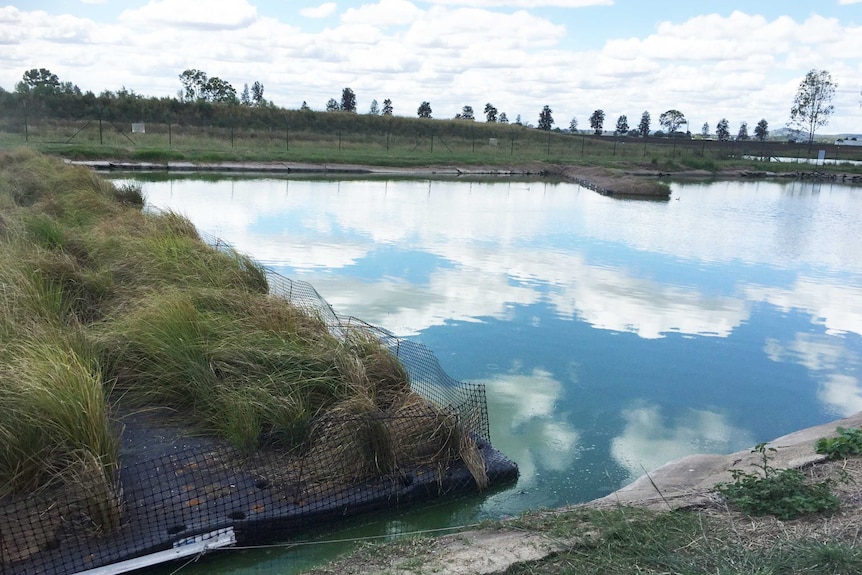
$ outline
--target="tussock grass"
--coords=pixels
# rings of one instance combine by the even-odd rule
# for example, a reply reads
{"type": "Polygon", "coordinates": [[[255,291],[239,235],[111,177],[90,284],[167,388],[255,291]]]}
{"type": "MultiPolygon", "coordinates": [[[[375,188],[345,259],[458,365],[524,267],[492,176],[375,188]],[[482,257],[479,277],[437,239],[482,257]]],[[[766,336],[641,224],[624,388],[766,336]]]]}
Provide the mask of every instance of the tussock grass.
{"type": "Polygon", "coordinates": [[[329,462],[329,468],[310,469],[312,479],[327,485],[383,474],[398,474],[404,465],[446,466],[459,458],[469,462],[481,486],[485,465],[463,421],[411,393],[408,374],[397,359],[366,329],[349,328],[334,336],[321,319],[269,293],[266,270],[243,254],[206,245],[190,222],[176,212],[142,212],[140,188],[115,188],[92,173],[25,150],[0,153],[0,403],[5,408],[0,423],[0,502],[31,493],[50,493],[75,504],[62,512],[84,518],[94,530],[111,530],[119,525],[121,499],[116,479],[119,464],[117,412],[134,407],[163,407],[191,430],[225,439],[248,454],[262,448],[282,450],[306,461],[329,462]]]}

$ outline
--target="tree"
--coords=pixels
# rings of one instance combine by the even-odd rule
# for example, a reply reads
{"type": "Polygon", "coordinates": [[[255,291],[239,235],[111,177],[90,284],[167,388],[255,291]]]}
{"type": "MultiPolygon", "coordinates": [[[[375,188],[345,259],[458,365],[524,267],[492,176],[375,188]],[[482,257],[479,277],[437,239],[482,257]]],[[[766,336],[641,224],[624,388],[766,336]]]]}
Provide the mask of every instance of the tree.
{"type": "Polygon", "coordinates": [[[813,142],[814,134],[817,128],[828,124],[828,120],[835,108],[831,105],[837,86],[832,80],[831,75],[828,71],[811,69],[800,84],[791,109],[790,124],[804,130],[808,130],[809,138],[809,149],[813,142]]]}
{"type": "Polygon", "coordinates": [[[576,117],[573,117],[570,121],[569,130],[573,133],[577,133],[578,122],[576,117]]]}
{"type": "Polygon", "coordinates": [[[508,124],[509,122],[508,118],[505,112],[504,112],[500,114],[499,118],[499,122],[504,124],[508,124]]]}
{"type": "Polygon", "coordinates": [[[538,121],[538,129],[550,131],[554,123],[552,116],[552,111],[548,105],[545,105],[540,113],[538,121]]]}
{"type": "Polygon", "coordinates": [[[522,121],[521,116],[522,115],[518,114],[514,123],[517,125],[522,125],[522,121]]]}
{"type": "Polygon", "coordinates": [[[768,137],[768,123],[765,119],[761,119],[756,125],[754,130],[754,134],[757,139],[762,142],[768,137]]]}
{"type": "Polygon", "coordinates": [[[47,68],[34,68],[23,73],[22,80],[16,86],[16,92],[21,93],[46,94],[54,94],[61,91],[61,84],[57,75],[52,73],[47,68]]]}
{"type": "Polygon", "coordinates": [[[701,129],[701,135],[704,139],[708,138],[710,134],[710,130],[708,122],[704,122],[704,123],[701,129]]]}
{"type": "Polygon", "coordinates": [[[459,115],[460,119],[472,121],[475,119],[474,115],[474,111],[472,106],[466,105],[463,106],[461,114],[459,115]]]}
{"type": "Polygon", "coordinates": [[[744,141],[750,139],[748,132],[748,126],[747,122],[743,121],[740,125],[737,137],[737,140],[744,141]]]}
{"type": "Polygon", "coordinates": [[[343,90],[342,95],[340,109],[345,112],[356,113],[356,97],[352,89],[346,86],[343,90]]]}
{"type": "Polygon", "coordinates": [[[716,136],[719,141],[728,141],[730,138],[729,123],[726,118],[722,118],[716,125],[716,136]]]}
{"type": "Polygon", "coordinates": [[[245,83],[240,98],[240,102],[242,105],[249,106],[251,105],[251,99],[250,94],[249,87],[247,83],[245,83]]]}
{"type": "Polygon", "coordinates": [[[379,115],[379,107],[378,103],[376,99],[373,99],[369,110],[369,114],[372,115],[379,115]]]}
{"type": "Polygon", "coordinates": [[[664,127],[668,133],[669,136],[673,136],[674,132],[676,132],[680,126],[686,122],[685,116],[680,111],[672,109],[661,114],[659,120],[660,125],[664,127]]]}
{"type": "Polygon", "coordinates": [[[603,110],[597,108],[590,117],[590,126],[594,131],[596,135],[601,135],[603,131],[603,123],[605,118],[605,114],[603,110]]]}
{"type": "Polygon", "coordinates": [[[326,106],[326,111],[329,112],[339,111],[341,109],[339,103],[334,98],[330,98],[327,103],[326,106]]]}
{"type": "Polygon", "coordinates": [[[266,102],[264,98],[264,86],[259,81],[255,81],[251,88],[251,102],[253,106],[258,107],[265,105],[266,102]]]}
{"type": "Polygon", "coordinates": [[[231,84],[217,77],[211,77],[206,83],[204,91],[204,99],[212,102],[231,103],[238,102],[236,91],[231,84]]]}
{"type": "Polygon", "coordinates": [[[417,110],[417,114],[419,118],[423,118],[430,119],[432,118],[432,111],[430,103],[424,100],[420,105],[417,110]]]}
{"type": "Polygon", "coordinates": [[[383,103],[383,107],[382,114],[385,116],[391,116],[393,113],[393,105],[391,99],[385,98],[383,103]]]}
{"type": "Polygon", "coordinates": [[[644,111],[642,114],[641,119],[638,126],[638,131],[643,138],[647,137],[650,131],[651,117],[649,111],[644,111]]]}
{"type": "Polygon", "coordinates": [[[490,103],[486,103],[484,110],[486,117],[486,121],[492,123],[497,121],[497,116],[498,110],[490,103]]]}
{"type": "Polygon", "coordinates": [[[310,111],[310,107],[308,106],[306,101],[303,101],[301,106],[300,109],[300,110],[305,111],[310,111]]]}
{"type": "Polygon", "coordinates": [[[206,73],[197,69],[187,69],[180,74],[179,78],[182,85],[181,99],[190,102],[207,99],[206,88],[208,77],[206,73]]]}
{"type": "Polygon", "coordinates": [[[616,128],[615,133],[622,135],[627,135],[628,131],[629,131],[629,127],[626,115],[620,115],[616,123],[616,128]]]}

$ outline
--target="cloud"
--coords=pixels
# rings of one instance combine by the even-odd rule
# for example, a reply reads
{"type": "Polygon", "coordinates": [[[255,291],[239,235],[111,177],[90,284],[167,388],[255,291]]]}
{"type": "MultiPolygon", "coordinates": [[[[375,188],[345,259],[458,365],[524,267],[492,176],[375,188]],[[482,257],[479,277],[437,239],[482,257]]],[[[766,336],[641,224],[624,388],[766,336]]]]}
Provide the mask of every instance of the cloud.
{"type": "Polygon", "coordinates": [[[235,30],[247,27],[257,19],[257,9],[245,0],[208,0],[204,9],[198,4],[182,0],[152,0],[139,9],[126,10],[121,13],[119,18],[121,22],[132,27],[156,28],[160,27],[177,28],[185,28],[210,31],[223,30],[235,30]]]}
{"type": "Polygon", "coordinates": [[[491,434],[496,444],[505,446],[507,456],[518,463],[520,472],[519,487],[524,488],[533,483],[539,468],[561,471],[569,468],[580,452],[580,433],[556,410],[564,392],[564,386],[548,372],[538,369],[526,374],[512,373],[499,375],[489,380],[473,381],[485,385],[491,417],[491,434]]]}
{"type": "Polygon", "coordinates": [[[327,2],[318,6],[301,9],[299,14],[307,18],[318,19],[326,18],[333,15],[337,10],[337,4],[334,2],[327,2]]]}
{"type": "Polygon", "coordinates": [[[714,411],[690,409],[684,409],[673,418],[666,417],[659,406],[643,402],[623,411],[622,415],[625,423],[622,433],[611,441],[611,456],[628,471],[630,481],[671,461],[696,453],[730,453],[754,443],[750,433],[729,423],[724,415],[714,411]]]}
{"type": "Polygon", "coordinates": [[[433,4],[449,6],[465,6],[478,7],[489,9],[512,7],[527,8],[531,9],[545,7],[568,8],[579,8],[591,6],[610,6],[614,4],[614,0],[426,0],[429,4],[433,4]]]}

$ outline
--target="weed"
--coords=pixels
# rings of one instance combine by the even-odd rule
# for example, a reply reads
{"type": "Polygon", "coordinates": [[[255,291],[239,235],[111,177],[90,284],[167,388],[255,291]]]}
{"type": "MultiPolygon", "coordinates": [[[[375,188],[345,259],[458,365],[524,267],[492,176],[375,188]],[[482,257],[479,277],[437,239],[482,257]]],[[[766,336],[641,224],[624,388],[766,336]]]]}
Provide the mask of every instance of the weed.
{"type": "Polygon", "coordinates": [[[759,443],[751,452],[760,454],[761,458],[760,462],[752,465],[759,469],[759,474],[737,469],[731,471],[734,479],[733,483],[721,483],[716,488],[727,500],[741,511],[753,515],[773,515],[783,520],[790,519],[809,513],[838,510],[839,504],[838,498],[830,491],[829,480],[813,484],[806,482],[805,477],[799,470],[791,469],[777,470],[769,464],[770,451],[774,452],[775,448],[767,448],[765,443],[759,443]]]}
{"type": "Polygon", "coordinates": [[[837,427],[838,437],[830,438],[821,438],[815,443],[815,453],[827,455],[827,459],[845,459],[849,456],[854,455],[862,455],[862,428],[848,429],[841,427],[837,427]]]}

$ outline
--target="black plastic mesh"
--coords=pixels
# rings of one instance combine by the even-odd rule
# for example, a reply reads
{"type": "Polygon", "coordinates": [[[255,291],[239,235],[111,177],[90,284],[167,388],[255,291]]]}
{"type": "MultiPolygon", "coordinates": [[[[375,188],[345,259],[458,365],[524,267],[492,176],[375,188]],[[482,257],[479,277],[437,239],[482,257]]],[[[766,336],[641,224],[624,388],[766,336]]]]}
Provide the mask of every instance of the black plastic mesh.
{"type": "MultiPolygon", "coordinates": [[[[76,573],[160,551],[173,549],[196,536],[231,527],[239,543],[252,544],[283,540],[305,530],[331,525],[344,517],[451,494],[475,491],[484,480],[493,487],[516,479],[518,467],[490,446],[484,387],[457,382],[447,375],[429,349],[353,318],[339,317],[311,285],[267,271],[270,290],[323,320],[335,336],[361,331],[371,335],[398,357],[407,370],[412,391],[398,408],[360,417],[321,416],[312,421],[302,443],[289,449],[266,448],[247,455],[214,439],[193,438],[159,444],[148,439],[126,445],[116,477],[89,485],[44,491],[24,497],[5,497],[0,502],[0,574],[59,574],[76,573]]],[[[146,421],[129,420],[126,433],[132,435],[136,426],[146,428],[146,421]]],[[[217,248],[229,248],[226,243],[209,240],[217,248]]]]}

